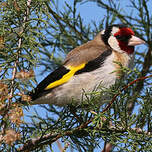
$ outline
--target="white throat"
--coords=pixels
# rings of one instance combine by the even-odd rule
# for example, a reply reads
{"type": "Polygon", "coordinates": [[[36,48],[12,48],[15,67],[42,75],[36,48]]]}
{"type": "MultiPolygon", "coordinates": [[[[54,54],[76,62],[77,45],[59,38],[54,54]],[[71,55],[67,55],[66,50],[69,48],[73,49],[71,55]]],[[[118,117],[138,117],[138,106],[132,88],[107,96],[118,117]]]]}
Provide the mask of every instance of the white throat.
{"type": "Polygon", "coordinates": [[[108,44],[109,44],[111,48],[121,53],[125,51],[121,50],[121,47],[120,49],[119,44],[117,40],[114,36],[110,36],[108,40],[108,44]]]}

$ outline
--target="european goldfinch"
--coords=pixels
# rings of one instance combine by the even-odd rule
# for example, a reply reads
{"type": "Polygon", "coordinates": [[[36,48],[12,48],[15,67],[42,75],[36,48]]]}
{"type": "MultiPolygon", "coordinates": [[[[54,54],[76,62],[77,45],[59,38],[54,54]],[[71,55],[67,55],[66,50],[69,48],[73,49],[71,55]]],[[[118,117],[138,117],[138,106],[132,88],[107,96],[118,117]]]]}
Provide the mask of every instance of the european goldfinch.
{"type": "Polygon", "coordinates": [[[113,71],[119,71],[120,66],[115,62],[121,63],[120,64],[125,67],[128,67],[133,55],[134,51],[134,46],[145,43],[146,42],[133,35],[135,34],[131,29],[124,25],[115,24],[106,28],[106,30],[101,31],[93,40],[86,43],[73,49],[67,56],[62,66],[57,69],[46,77],[42,82],[40,82],[33,92],[30,93],[31,99],[32,99],[31,104],[52,104],[60,106],[64,106],[69,104],[74,101],[76,105],[81,104],[84,92],[88,93],[91,92],[100,85],[108,89],[112,85],[113,85],[118,77],[118,72],[113,71]]]}

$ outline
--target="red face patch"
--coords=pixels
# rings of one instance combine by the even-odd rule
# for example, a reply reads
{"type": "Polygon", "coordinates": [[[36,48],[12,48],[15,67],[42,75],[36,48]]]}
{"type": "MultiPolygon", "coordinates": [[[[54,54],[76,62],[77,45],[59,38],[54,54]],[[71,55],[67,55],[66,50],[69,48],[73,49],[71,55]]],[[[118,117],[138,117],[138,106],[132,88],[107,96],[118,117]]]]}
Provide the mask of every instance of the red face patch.
{"type": "Polygon", "coordinates": [[[127,43],[119,42],[119,46],[121,49],[122,50],[128,53],[128,54],[132,54],[134,51],[134,46],[129,46],[125,44],[127,43]]]}
{"type": "Polygon", "coordinates": [[[129,38],[133,35],[135,35],[135,33],[131,30],[133,29],[127,28],[120,28],[120,30],[116,33],[114,35],[117,39],[118,43],[119,41],[119,46],[121,49],[129,54],[132,54],[134,51],[134,47],[132,46],[128,46],[128,42],[129,38]]]}
{"type": "Polygon", "coordinates": [[[119,36],[124,36],[135,35],[135,33],[131,30],[133,29],[127,28],[120,28],[120,29],[116,34],[115,32],[114,36],[121,35],[119,36]]]}

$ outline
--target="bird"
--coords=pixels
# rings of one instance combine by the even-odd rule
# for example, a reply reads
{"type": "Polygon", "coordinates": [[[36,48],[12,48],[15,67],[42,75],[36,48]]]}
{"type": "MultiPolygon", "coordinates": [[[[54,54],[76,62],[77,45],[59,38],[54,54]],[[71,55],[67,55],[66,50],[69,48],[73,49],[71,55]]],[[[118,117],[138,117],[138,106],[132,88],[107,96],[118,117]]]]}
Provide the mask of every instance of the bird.
{"type": "Polygon", "coordinates": [[[117,79],[119,79],[120,65],[116,63],[120,63],[123,67],[128,67],[130,62],[133,60],[134,48],[137,45],[144,44],[145,41],[137,37],[132,29],[125,25],[121,24],[114,24],[109,26],[104,30],[98,33],[93,40],[87,42],[75,48],[68,53],[62,65],[52,72],[45,78],[40,82],[34,90],[29,93],[31,99],[30,103],[31,105],[42,104],[48,104],[60,106],[65,106],[70,104],[81,105],[85,99],[84,94],[92,92],[96,88],[100,89],[99,85],[105,88],[109,88],[110,86],[114,85],[117,79]]]}

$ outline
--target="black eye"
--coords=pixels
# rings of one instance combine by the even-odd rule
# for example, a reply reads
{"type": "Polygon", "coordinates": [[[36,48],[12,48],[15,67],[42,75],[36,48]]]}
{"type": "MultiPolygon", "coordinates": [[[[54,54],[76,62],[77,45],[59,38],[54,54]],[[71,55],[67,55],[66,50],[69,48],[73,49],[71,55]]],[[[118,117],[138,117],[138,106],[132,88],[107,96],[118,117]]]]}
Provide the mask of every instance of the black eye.
{"type": "Polygon", "coordinates": [[[131,39],[131,36],[125,36],[117,35],[115,36],[117,40],[124,41],[128,41],[130,37],[131,39]]]}
{"type": "Polygon", "coordinates": [[[119,35],[115,36],[118,40],[122,38],[120,37],[122,36],[119,35]]]}

